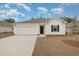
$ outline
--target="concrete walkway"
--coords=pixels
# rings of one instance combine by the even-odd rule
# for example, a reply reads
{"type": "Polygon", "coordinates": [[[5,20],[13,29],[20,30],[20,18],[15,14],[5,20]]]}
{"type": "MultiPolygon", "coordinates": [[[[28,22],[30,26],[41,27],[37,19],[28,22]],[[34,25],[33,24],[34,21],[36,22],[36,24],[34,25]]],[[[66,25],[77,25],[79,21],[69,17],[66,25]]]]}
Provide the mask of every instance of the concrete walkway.
{"type": "Polygon", "coordinates": [[[31,56],[33,51],[34,46],[36,41],[36,35],[16,35],[14,36],[8,37],[0,40],[0,56],[31,56]]]}

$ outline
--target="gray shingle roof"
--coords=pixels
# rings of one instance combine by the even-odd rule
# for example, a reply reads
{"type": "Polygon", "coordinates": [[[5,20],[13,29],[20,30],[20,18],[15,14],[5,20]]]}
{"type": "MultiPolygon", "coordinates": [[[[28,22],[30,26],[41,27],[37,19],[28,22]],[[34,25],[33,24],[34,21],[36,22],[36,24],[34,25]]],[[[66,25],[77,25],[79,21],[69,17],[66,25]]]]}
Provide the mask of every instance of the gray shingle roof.
{"type": "Polygon", "coordinates": [[[43,23],[47,22],[47,19],[32,19],[34,20],[29,20],[25,22],[27,23],[43,23]]]}

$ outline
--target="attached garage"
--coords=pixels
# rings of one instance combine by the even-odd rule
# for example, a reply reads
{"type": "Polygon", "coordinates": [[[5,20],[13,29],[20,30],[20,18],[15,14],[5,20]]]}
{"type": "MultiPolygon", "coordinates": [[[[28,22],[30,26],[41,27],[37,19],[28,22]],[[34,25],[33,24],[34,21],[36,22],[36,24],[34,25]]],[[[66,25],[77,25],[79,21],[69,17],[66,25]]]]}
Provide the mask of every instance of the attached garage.
{"type": "Polygon", "coordinates": [[[14,26],[14,34],[39,34],[39,26],[38,25],[30,24],[16,24],[18,25],[14,26]]]}

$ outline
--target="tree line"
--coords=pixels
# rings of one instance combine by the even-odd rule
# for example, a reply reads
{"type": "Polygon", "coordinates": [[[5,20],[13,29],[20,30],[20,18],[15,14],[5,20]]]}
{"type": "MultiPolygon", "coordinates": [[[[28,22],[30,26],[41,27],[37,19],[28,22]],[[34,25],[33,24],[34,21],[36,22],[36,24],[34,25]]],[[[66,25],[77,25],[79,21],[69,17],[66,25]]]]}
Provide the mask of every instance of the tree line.
{"type": "Polygon", "coordinates": [[[9,19],[5,19],[3,20],[4,22],[15,23],[15,19],[11,18],[7,18],[9,19]]]}
{"type": "MultiPolygon", "coordinates": [[[[68,17],[63,17],[59,18],[67,22],[68,23],[70,23],[72,21],[76,21],[76,17],[72,18],[68,17]]],[[[15,19],[11,18],[7,18],[9,19],[3,19],[4,22],[15,23],[16,22],[15,19]]],[[[45,19],[49,20],[51,19],[47,18],[40,17],[40,19],[45,19]]],[[[32,16],[31,20],[35,19],[33,18],[32,16]]]]}

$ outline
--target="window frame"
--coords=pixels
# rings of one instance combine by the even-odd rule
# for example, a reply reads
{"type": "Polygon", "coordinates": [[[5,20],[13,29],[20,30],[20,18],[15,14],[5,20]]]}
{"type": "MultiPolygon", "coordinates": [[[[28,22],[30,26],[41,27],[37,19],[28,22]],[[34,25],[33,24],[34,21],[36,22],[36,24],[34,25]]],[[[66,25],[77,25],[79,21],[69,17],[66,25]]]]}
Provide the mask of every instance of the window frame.
{"type": "Polygon", "coordinates": [[[51,32],[59,32],[59,25],[51,25],[51,32]]]}

